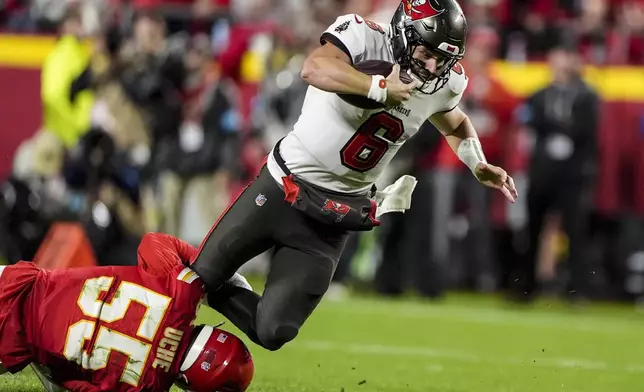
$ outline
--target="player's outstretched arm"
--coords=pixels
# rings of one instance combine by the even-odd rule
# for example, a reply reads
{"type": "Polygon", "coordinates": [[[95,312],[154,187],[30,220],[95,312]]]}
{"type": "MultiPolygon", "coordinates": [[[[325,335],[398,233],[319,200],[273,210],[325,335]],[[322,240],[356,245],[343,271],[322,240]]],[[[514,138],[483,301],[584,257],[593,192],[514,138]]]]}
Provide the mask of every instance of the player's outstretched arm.
{"type": "Polygon", "coordinates": [[[469,118],[463,111],[456,107],[450,111],[438,113],[433,115],[430,120],[445,137],[452,150],[456,153],[461,161],[468,166],[478,180],[483,184],[489,187],[500,190],[509,201],[514,203],[518,195],[513,180],[504,169],[487,163],[477,134],[469,118]]]}
{"type": "Polygon", "coordinates": [[[351,60],[346,53],[333,44],[328,42],[322,46],[313,51],[306,59],[301,72],[301,76],[306,82],[315,87],[328,92],[337,93],[355,94],[364,96],[368,96],[372,81],[372,77],[354,69],[351,65],[351,60]]]}

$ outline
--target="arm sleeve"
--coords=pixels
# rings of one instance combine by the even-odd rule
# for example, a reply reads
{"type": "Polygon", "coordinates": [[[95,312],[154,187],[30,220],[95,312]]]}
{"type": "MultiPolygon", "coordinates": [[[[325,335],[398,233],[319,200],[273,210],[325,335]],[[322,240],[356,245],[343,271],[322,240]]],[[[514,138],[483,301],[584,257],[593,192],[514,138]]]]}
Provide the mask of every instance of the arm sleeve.
{"type": "Polygon", "coordinates": [[[366,41],[369,28],[361,17],[355,14],[347,14],[337,18],[335,22],[326,29],[322,34],[320,38],[321,45],[329,42],[336,46],[347,54],[354,64],[362,60],[365,53],[367,44],[366,41]]]}
{"type": "Polygon", "coordinates": [[[172,271],[179,265],[187,265],[196,255],[197,249],[189,244],[173,236],[161,233],[147,233],[143,238],[138,248],[137,254],[139,267],[152,274],[159,275],[165,275],[172,271]]]}

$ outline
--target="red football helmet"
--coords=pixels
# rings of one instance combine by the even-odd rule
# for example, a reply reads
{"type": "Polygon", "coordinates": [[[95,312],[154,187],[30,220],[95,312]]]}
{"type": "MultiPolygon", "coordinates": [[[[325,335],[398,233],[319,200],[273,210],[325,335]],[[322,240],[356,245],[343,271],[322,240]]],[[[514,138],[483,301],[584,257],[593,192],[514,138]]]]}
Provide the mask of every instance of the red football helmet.
{"type": "Polygon", "coordinates": [[[233,334],[211,326],[202,325],[195,328],[193,335],[193,340],[185,355],[180,368],[180,379],[176,382],[179,387],[192,392],[242,392],[246,391],[252,380],[254,373],[254,364],[250,353],[245,344],[233,334]]]}

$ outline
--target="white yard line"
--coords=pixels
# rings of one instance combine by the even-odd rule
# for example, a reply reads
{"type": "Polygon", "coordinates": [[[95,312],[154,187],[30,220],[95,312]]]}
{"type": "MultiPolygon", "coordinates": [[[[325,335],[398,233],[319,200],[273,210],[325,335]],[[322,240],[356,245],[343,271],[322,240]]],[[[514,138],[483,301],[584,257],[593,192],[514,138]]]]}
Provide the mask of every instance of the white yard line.
{"type": "MultiPolygon", "coordinates": [[[[528,359],[512,358],[484,357],[462,351],[438,349],[427,347],[411,347],[375,344],[340,344],[335,342],[315,340],[311,341],[296,342],[289,347],[300,350],[319,351],[324,351],[365,355],[393,355],[405,357],[419,357],[452,360],[471,363],[483,363],[499,365],[523,365],[562,369],[567,368],[594,371],[601,371],[635,373],[644,373],[644,365],[634,364],[625,366],[619,365],[612,365],[608,362],[575,358],[540,358],[528,359]]],[[[444,364],[434,364],[426,370],[435,369],[437,365],[442,371],[444,364]]]]}
{"type": "Polygon", "coordinates": [[[481,309],[447,306],[434,306],[428,305],[423,307],[406,305],[398,306],[355,306],[339,303],[335,305],[329,305],[330,309],[347,313],[365,315],[384,315],[389,318],[432,319],[453,320],[470,323],[492,325],[503,325],[533,328],[542,328],[561,329],[612,334],[632,331],[644,327],[644,317],[642,322],[604,319],[600,319],[582,315],[561,315],[554,316],[543,313],[508,311],[493,309],[481,309]]]}

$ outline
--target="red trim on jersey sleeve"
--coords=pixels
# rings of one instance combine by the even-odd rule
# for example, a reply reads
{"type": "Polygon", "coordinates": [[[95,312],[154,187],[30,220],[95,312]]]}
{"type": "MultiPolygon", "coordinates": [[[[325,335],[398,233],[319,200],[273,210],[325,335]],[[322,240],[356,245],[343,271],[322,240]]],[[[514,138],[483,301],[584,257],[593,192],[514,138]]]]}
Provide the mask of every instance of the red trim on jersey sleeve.
{"type": "Polygon", "coordinates": [[[384,28],[383,30],[382,26],[377,23],[367,19],[364,19],[365,24],[370,28],[373,30],[378,32],[384,35],[385,33],[384,28]]]}
{"type": "Polygon", "coordinates": [[[138,261],[139,267],[152,274],[159,275],[165,275],[172,271],[179,265],[188,265],[197,253],[197,249],[185,242],[173,236],[161,233],[148,233],[143,238],[138,248],[138,261]]]}

